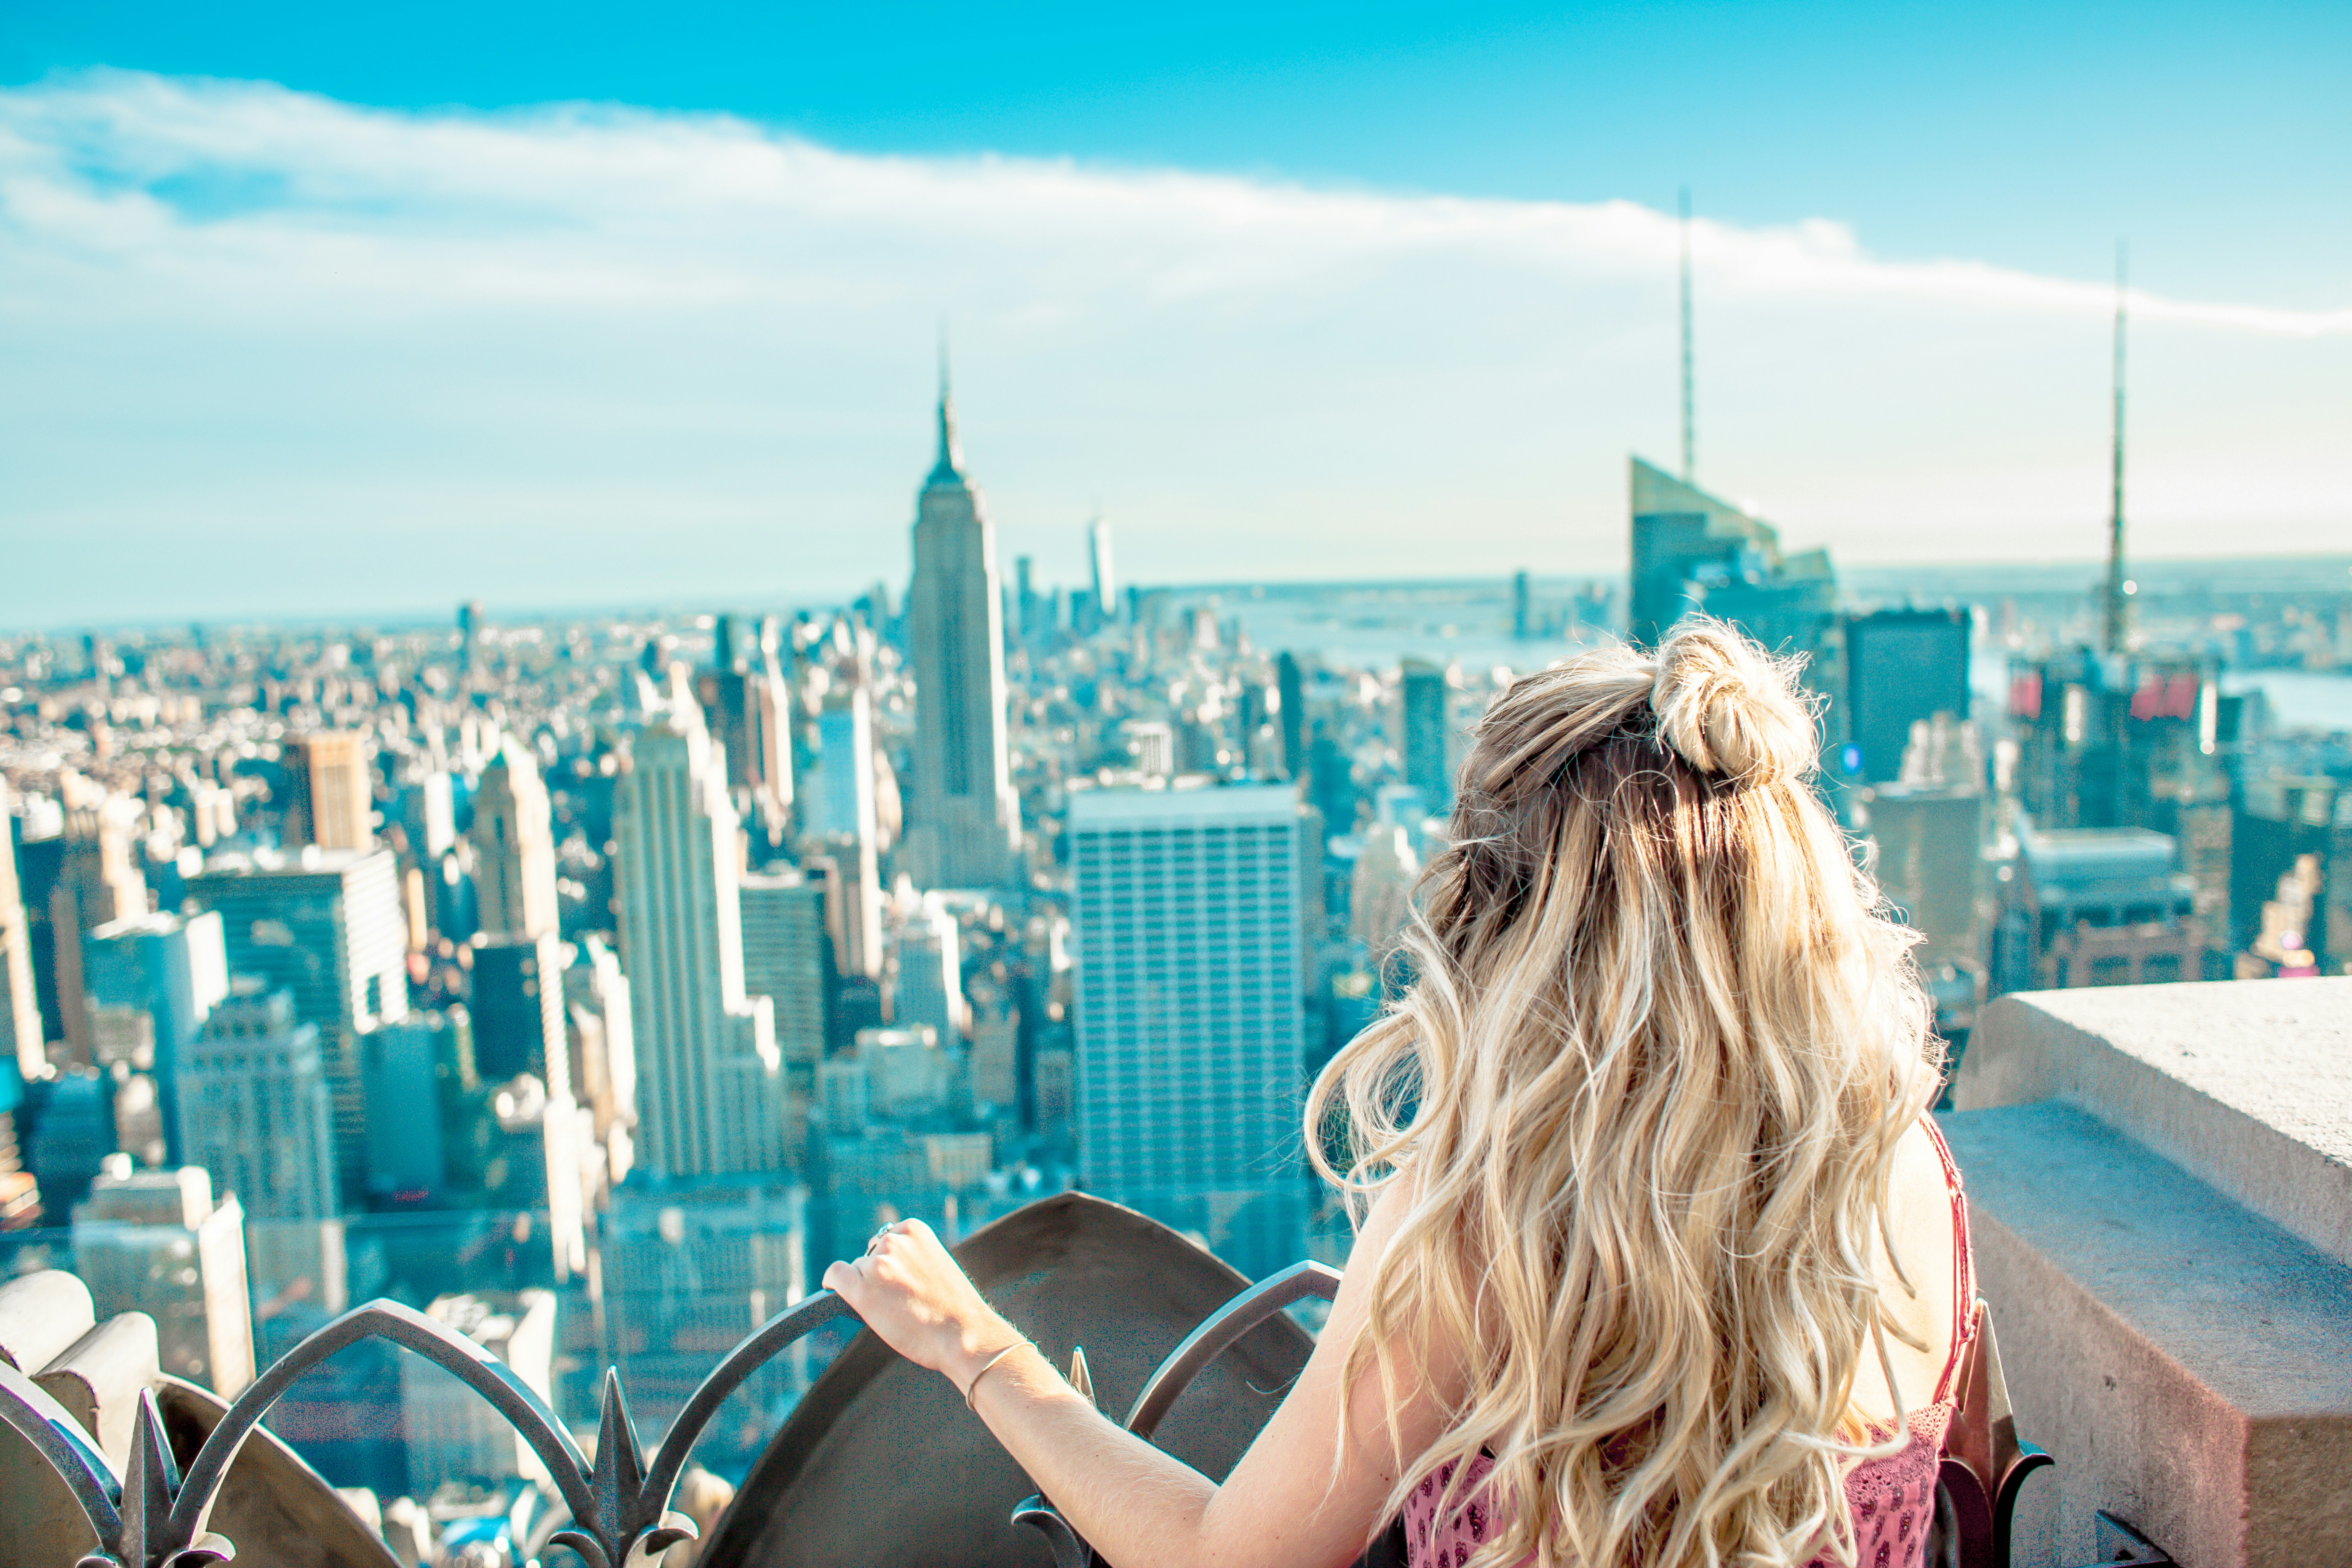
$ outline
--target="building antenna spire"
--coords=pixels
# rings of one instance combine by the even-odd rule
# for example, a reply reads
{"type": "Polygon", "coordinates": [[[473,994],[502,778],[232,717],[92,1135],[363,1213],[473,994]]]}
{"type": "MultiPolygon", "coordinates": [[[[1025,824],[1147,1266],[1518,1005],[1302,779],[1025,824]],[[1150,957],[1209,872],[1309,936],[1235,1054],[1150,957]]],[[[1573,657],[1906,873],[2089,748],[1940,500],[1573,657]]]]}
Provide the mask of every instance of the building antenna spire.
{"type": "Polygon", "coordinates": [[[2127,584],[2125,574],[2126,376],[2126,347],[2127,315],[2127,254],[2125,242],[2119,240],[2116,247],[2115,313],[2113,333],[2113,413],[2110,539],[2105,597],[2104,647],[2111,655],[2125,652],[2128,635],[2127,584]]]}
{"type": "Polygon", "coordinates": [[[1680,319],[1682,449],[1681,476],[1685,483],[1695,483],[1695,395],[1694,389],[1691,225],[1690,190],[1686,185],[1680,190],[1680,319]]]}
{"type": "Polygon", "coordinates": [[[938,405],[939,450],[934,479],[942,475],[952,477],[960,473],[961,458],[956,433],[950,384],[949,343],[947,324],[943,317],[939,327],[938,353],[939,397],[938,405]]]}

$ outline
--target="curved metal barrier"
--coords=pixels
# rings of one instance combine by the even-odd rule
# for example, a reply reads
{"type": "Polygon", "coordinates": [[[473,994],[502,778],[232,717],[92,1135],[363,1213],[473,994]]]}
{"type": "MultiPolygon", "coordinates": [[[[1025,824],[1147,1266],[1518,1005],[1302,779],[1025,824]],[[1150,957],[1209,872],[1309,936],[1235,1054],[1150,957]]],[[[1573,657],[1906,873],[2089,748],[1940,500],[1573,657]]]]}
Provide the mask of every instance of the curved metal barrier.
{"type": "MultiPolygon", "coordinates": [[[[1265,1321],[1297,1301],[1312,1298],[1334,1300],[1342,1276],[1317,1261],[1301,1261],[1241,1292],[1198,1326],[1161,1363],[1144,1385],[1123,1423],[1126,1429],[1149,1440],[1181,1396],[1210,1363],[1265,1321]]],[[[1047,1539],[1058,1568],[1092,1568],[1093,1551],[1064,1516],[1041,1495],[1034,1495],[1014,1507],[1012,1521],[1036,1530],[1047,1539]]]]}
{"type": "Polygon", "coordinates": [[[182,1479],[152,1393],[141,1391],[129,1474],[120,1477],[65,1409],[24,1374],[0,1363],[0,1419],[16,1431],[65,1484],[100,1543],[77,1568],[203,1568],[235,1556],[233,1543],[201,1528],[243,1441],[297,1380],[341,1351],[368,1337],[383,1339],[427,1360],[473,1387],[530,1445],[573,1520],[551,1540],[576,1552],[591,1568],[621,1568],[640,1545],[650,1555],[695,1534],[692,1525],[667,1513],[668,1499],[702,1430],[751,1373],[811,1331],[849,1312],[833,1292],[818,1292],[768,1321],[741,1342],[706,1377],[666,1433],[651,1466],[646,1468],[616,1372],[606,1372],[595,1460],[592,1467],[546,1404],[501,1361],[451,1328],[394,1300],[376,1300],[349,1311],[299,1342],[236,1399],[205,1439],[182,1479]]]}

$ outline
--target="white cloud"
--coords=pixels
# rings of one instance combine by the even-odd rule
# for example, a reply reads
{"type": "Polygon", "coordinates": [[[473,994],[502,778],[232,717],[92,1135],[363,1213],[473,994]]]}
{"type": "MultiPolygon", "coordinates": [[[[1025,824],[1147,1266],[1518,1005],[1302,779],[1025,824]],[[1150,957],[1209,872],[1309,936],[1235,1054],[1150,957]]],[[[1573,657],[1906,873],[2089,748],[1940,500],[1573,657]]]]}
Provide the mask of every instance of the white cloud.
{"type": "MultiPolygon", "coordinates": [[[[97,73],[0,93],[0,347],[14,368],[0,451],[14,478],[0,526],[75,592],[0,586],[0,619],[436,605],[467,593],[517,601],[818,593],[902,571],[909,489],[926,466],[927,342],[936,318],[953,320],[971,458],[1013,550],[1072,569],[1076,523],[1099,501],[1119,525],[1129,569],[1160,578],[1602,570],[1622,561],[1623,451],[1673,448],[1673,217],[1640,207],[1402,195],[1035,160],[849,155],[726,119],[578,107],[497,115],[370,110],[266,86],[97,73]],[[93,540],[131,544],[97,571],[93,540]]],[[[1788,535],[1868,558],[2093,552],[2104,504],[2107,289],[1958,261],[1875,258],[1844,226],[1816,220],[1775,228],[1697,226],[1703,479],[1774,500],[1788,535]]],[[[2352,520],[2352,460],[2336,449],[2352,384],[2352,314],[2134,294],[2136,536],[2153,552],[2224,549],[2240,528],[2282,549],[2340,544],[2352,520]]]]}

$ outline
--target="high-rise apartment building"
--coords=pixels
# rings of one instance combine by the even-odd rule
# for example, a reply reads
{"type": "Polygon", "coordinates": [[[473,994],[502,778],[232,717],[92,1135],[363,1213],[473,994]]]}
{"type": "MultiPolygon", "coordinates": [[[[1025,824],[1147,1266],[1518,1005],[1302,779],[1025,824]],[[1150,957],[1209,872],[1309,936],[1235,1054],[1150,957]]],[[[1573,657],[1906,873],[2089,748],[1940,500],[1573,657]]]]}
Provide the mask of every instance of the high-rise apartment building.
{"type": "Polygon", "coordinates": [[[254,977],[291,997],[296,1022],[315,1026],[333,1108],[335,1165],[341,1194],[355,1205],[367,1187],[368,1127],[361,1049],[363,1036],[407,1014],[407,929],[394,855],[387,848],[367,852],[310,849],[286,857],[261,851],[248,857],[217,857],[188,881],[188,898],[196,910],[218,911],[230,973],[254,977]]]}
{"type": "Polygon", "coordinates": [[[1157,1212],[1182,1214],[1188,1202],[1208,1201],[1213,1219],[1253,1210],[1268,1222],[1223,1244],[1241,1268],[1271,1267],[1295,1244],[1303,1048],[1298,912],[1297,793],[1287,784],[1235,784],[1192,789],[1102,788],[1072,793],[1066,826],[1073,870],[1079,1163],[1087,1189],[1157,1212]]]}
{"type": "Polygon", "coordinates": [[[659,1176],[697,1176],[777,1170],[785,1163],[782,1088],[771,1002],[745,993],[739,888],[740,826],[697,705],[681,691],[636,739],[631,770],[622,778],[614,812],[623,963],[629,978],[638,1080],[639,1161],[659,1176]]]}
{"type": "Polygon", "coordinates": [[[293,995],[282,991],[234,996],[215,1006],[192,1046],[182,1076],[181,1100],[189,1163],[202,1167],[257,1220],[320,1220],[338,1214],[337,1151],[330,1125],[330,1095],[317,1025],[299,1019],[293,995]]]}
{"type": "Polygon", "coordinates": [[[296,737],[286,742],[283,761],[291,796],[287,805],[283,838],[289,847],[310,845],[327,851],[369,852],[374,847],[373,784],[362,733],[330,731],[296,737]]]}
{"type": "Polygon", "coordinates": [[[530,752],[509,738],[480,776],[469,835],[475,849],[478,919],[481,931],[493,936],[531,938],[556,932],[559,923],[556,859],[548,794],[530,752]]]}
{"type": "Polygon", "coordinates": [[[89,1287],[100,1322],[121,1312],[143,1312],[155,1321],[160,1370],[233,1399],[251,1382],[256,1372],[242,1208],[236,1194],[224,1194],[216,1205],[208,1171],[195,1166],[134,1171],[121,1156],[118,1166],[100,1175],[72,1215],[75,1271],[89,1287]]]}
{"type": "Polygon", "coordinates": [[[1000,586],[992,529],[981,494],[961,469],[951,400],[943,384],[939,406],[939,460],[920,493],[913,536],[914,569],[910,608],[916,684],[915,788],[908,838],[919,881],[934,886],[982,887],[1001,884],[1016,874],[1021,831],[1018,800],[1010,782],[1000,586]]]}

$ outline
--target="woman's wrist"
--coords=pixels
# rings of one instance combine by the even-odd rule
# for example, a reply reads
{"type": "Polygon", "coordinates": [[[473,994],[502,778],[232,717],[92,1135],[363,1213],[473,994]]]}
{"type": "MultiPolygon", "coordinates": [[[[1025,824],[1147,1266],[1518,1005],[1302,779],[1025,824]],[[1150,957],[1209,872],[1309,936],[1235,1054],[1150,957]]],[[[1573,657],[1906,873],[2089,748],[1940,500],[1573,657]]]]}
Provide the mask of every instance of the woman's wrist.
{"type": "Polygon", "coordinates": [[[961,1391],[968,1391],[984,1364],[1011,1346],[1027,1342],[1026,1337],[993,1310],[959,1326],[939,1369],[961,1391]]]}

